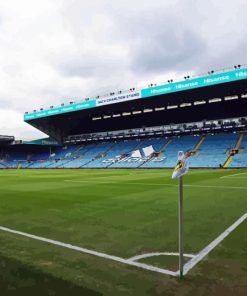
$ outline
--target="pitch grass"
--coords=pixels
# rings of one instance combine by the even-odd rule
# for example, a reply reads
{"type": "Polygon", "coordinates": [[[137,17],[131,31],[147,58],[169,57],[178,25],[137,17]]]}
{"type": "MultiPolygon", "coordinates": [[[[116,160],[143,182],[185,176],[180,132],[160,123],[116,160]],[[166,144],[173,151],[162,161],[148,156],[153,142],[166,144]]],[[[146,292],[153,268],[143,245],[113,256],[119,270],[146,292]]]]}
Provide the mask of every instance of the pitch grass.
{"type": "MultiPolygon", "coordinates": [[[[178,204],[177,199],[177,182],[170,179],[171,170],[0,170],[0,225],[17,230],[126,258],[142,253],[153,252],[174,252],[178,251],[177,227],[178,204]]],[[[1,295],[160,295],[247,295],[247,222],[245,221],[182,280],[164,275],[143,270],[111,261],[0,231],[0,279],[1,295]]],[[[243,214],[247,212],[247,170],[192,170],[184,178],[185,253],[196,253],[213,240],[243,214]],[[220,177],[242,173],[228,178],[220,177]]],[[[161,267],[176,270],[178,266],[177,258],[154,257],[142,261],[161,267]]]]}

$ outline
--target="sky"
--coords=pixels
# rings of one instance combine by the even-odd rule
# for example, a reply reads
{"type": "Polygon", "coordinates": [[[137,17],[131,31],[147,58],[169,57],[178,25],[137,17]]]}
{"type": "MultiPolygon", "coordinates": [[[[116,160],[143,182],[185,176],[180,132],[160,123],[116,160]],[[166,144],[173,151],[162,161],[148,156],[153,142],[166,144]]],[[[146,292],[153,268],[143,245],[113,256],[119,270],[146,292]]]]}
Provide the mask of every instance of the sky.
{"type": "Polygon", "coordinates": [[[237,64],[247,64],[247,20],[246,16],[247,4],[246,0],[176,0],[127,0],[123,1],[111,0],[7,0],[0,0],[0,135],[13,135],[18,139],[33,139],[43,137],[43,134],[23,121],[24,112],[69,102],[108,93],[112,91],[125,90],[134,87],[144,87],[151,83],[157,83],[190,75],[199,75],[208,71],[232,67],[237,64]]]}

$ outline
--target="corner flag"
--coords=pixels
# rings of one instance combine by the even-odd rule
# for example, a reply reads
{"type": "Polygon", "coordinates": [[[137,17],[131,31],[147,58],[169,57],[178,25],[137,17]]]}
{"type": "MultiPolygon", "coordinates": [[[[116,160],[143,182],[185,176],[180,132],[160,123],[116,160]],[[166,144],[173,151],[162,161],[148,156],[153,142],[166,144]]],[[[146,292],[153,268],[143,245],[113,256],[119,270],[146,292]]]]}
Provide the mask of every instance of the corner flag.
{"type": "Polygon", "coordinates": [[[189,168],[187,164],[187,156],[183,151],[179,151],[178,154],[178,160],[175,167],[172,175],[172,179],[175,179],[182,176],[188,172],[189,168]]]}
{"type": "Polygon", "coordinates": [[[184,241],[183,220],[183,178],[182,176],[188,172],[189,168],[187,164],[187,159],[190,155],[191,157],[191,152],[188,152],[184,153],[183,151],[179,151],[178,154],[178,159],[172,175],[172,179],[174,179],[178,178],[179,180],[179,190],[178,194],[179,206],[179,262],[180,278],[184,277],[183,276],[184,256],[184,241]]]}

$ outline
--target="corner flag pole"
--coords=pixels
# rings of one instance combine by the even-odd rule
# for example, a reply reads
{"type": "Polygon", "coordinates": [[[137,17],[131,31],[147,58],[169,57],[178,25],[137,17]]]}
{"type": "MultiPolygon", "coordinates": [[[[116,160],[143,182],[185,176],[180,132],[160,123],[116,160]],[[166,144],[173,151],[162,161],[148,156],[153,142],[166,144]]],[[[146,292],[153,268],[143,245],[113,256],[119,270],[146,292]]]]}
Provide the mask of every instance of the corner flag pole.
{"type": "Polygon", "coordinates": [[[184,257],[183,255],[184,251],[184,242],[183,223],[183,177],[181,176],[177,179],[179,179],[179,264],[180,278],[184,277],[183,276],[184,257]]]}
{"type": "Polygon", "coordinates": [[[179,213],[178,218],[179,216],[179,225],[178,229],[179,235],[178,234],[179,240],[179,270],[180,278],[183,278],[184,258],[184,231],[183,210],[183,175],[187,173],[189,169],[188,165],[187,164],[187,158],[192,154],[188,152],[184,153],[183,151],[179,151],[178,154],[178,160],[176,165],[172,174],[172,179],[179,179],[178,194],[179,213]]]}

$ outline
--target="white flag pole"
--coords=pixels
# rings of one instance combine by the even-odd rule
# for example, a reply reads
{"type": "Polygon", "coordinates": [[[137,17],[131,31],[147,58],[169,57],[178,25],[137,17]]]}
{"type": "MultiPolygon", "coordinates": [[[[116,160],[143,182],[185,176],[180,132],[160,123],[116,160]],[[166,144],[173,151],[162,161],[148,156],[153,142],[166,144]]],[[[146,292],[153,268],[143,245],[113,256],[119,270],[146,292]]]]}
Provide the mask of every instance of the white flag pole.
{"type": "Polygon", "coordinates": [[[183,255],[184,251],[184,242],[183,223],[183,178],[181,175],[179,178],[179,264],[180,278],[184,277],[183,276],[184,257],[183,255]]]}
{"type": "Polygon", "coordinates": [[[184,258],[184,231],[183,210],[183,175],[187,173],[189,169],[188,165],[187,164],[187,159],[191,154],[188,152],[184,153],[183,151],[179,151],[178,154],[178,160],[172,175],[172,179],[176,179],[177,178],[179,179],[178,194],[179,213],[178,218],[179,225],[178,229],[179,247],[179,270],[180,278],[183,278],[184,258]]]}

